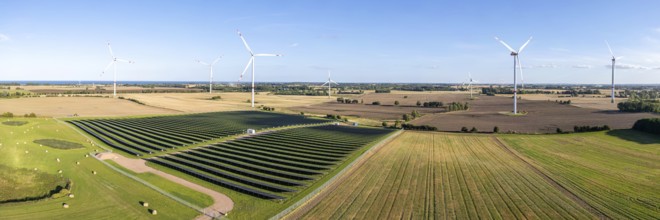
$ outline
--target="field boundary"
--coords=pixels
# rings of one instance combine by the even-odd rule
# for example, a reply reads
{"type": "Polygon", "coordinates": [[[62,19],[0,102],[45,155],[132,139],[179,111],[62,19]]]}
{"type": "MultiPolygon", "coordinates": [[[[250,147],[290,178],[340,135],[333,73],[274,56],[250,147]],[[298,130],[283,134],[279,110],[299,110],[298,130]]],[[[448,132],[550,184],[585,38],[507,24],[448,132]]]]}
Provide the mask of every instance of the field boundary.
{"type": "Polygon", "coordinates": [[[491,138],[496,142],[498,146],[505,150],[506,152],[519,159],[525,164],[535,173],[539,175],[543,179],[555,188],[559,190],[563,194],[575,202],[600,219],[612,219],[604,213],[594,207],[581,198],[553,179],[535,166],[524,158],[523,156],[519,155],[516,151],[511,149],[498,138],[494,136],[491,138]]]}
{"type": "Polygon", "coordinates": [[[347,174],[360,167],[367,159],[373,155],[382,147],[401,134],[405,130],[399,130],[377,143],[370,148],[330,179],[310,193],[309,194],[271,218],[268,220],[275,220],[287,218],[288,219],[299,219],[301,214],[298,209],[300,207],[312,207],[319,203],[327,194],[329,192],[340,184],[341,180],[345,178],[347,174]]]}

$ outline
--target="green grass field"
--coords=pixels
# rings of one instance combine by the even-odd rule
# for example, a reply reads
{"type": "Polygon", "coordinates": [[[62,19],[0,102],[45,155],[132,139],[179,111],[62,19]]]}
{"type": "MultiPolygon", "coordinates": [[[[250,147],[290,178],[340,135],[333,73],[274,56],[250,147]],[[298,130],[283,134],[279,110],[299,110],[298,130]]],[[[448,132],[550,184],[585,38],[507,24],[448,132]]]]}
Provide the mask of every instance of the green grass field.
{"type": "Polygon", "coordinates": [[[660,215],[660,137],[631,130],[614,130],[616,131],[563,135],[532,135],[528,136],[506,135],[501,137],[507,145],[513,148],[545,173],[612,219],[658,219],[660,215]]]}
{"type": "MultiPolygon", "coordinates": [[[[0,125],[0,164],[13,168],[24,168],[28,170],[36,170],[64,178],[72,179],[73,184],[72,191],[74,198],[66,197],[27,202],[0,204],[0,219],[150,219],[154,218],[175,219],[191,219],[197,216],[197,212],[170,199],[143,185],[112,170],[91,157],[84,157],[87,153],[94,150],[82,136],[64,124],[46,118],[26,119],[21,118],[20,121],[28,121],[26,125],[16,126],[0,125]],[[39,145],[32,141],[39,139],[55,138],[67,141],[84,144],[85,148],[64,150],[39,145]],[[158,215],[152,216],[147,209],[139,204],[140,201],[150,202],[150,208],[158,210],[158,215]],[[61,208],[63,203],[71,205],[68,209],[61,208]],[[97,170],[97,176],[91,173],[97,170]],[[60,175],[57,170],[63,170],[60,175]],[[75,164],[80,161],[80,165],[75,164]]],[[[0,185],[3,181],[4,176],[0,176],[0,185]]]]}
{"type": "Polygon", "coordinates": [[[300,207],[297,212],[306,212],[303,219],[489,219],[589,219],[595,217],[556,189],[533,171],[529,166],[496,144],[496,140],[487,135],[471,135],[419,132],[406,132],[382,148],[360,167],[347,175],[342,184],[330,191],[326,195],[318,204],[300,207]]]}

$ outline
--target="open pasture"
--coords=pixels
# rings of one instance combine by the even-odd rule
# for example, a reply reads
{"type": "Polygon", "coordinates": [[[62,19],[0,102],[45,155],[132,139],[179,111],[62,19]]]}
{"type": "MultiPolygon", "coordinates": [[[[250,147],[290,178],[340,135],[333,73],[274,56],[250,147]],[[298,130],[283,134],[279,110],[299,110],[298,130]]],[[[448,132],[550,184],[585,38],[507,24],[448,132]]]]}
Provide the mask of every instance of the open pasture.
{"type": "Polygon", "coordinates": [[[500,138],[509,146],[560,184],[586,201],[611,219],[657,219],[660,215],[660,137],[631,130],[615,130],[617,131],[587,133],[583,134],[530,136],[506,135],[500,138]]]}
{"type": "Polygon", "coordinates": [[[388,134],[392,130],[362,128],[345,126],[325,125],[321,126],[298,128],[283,130],[211,145],[169,155],[147,159],[149,162],[164,166],[235,191],[253,196],[258,198],[283,200],[308,186],[342,163],[356,151],[388,134]]]}
{"type": "Polygon", "coordinates": [[[322,119],[316,119],[293,115],[256,111],[237,111],[235,112],[226,112],[204,113],[184,115],[120,119],[103,119],[73,120],[69,122],[109,146],[135,156],[139,156],[205,142],[214,139],[245,133],[248,128],[259,129],[290,125],[322,123],[329,121],[322,119]]]}
{"type": "Polygon", "coordinates": [[[443,219],[594,219],[593,215],[571,200],[537,174],[523,162],[497,145],[492,136],[480,135],[462,135],[441,133],[405,132],[375,153],[361,166],[344,175],[339,181],[309,203],[290,215],[288,219],[443,219]]]}
{"type": "MultiPolygon", "coordinates": [[[[191,219],[198,215],[196,211],[178,203],[139,183],[114,171],[90,156],[85,157],[89,152],[98,149],[87,144],[86,139],[64,124],[48,118],[27,118],[19,120],[29,122],[21,126],[9,126],[0,124],[0,168],[11,173],[6,176],[4,171],[0,171],[0,190],[10,190],[11,193],[0,192],[3,201],[8,196],[12,196],[8,200],[46,194],[51,190],[56,189],[57,185],[69,179],[72,183],[70,192],[76,197],[70,198],[65,194],[58,198],[47,198],[36,201],[4,203],[0,205],[0,219],[153,219],[157,218],[172,219],[191,219]],[[55,138],[69,142],[83,144],[84,148],[66,149],[58,149],[38,144],[32,141],[50,138],[55,138]],[[150,208],[159,210],[158,216],[152,216],[147,209],[138,203],[145,200],[151,204],[150,208]],[[69,208],[63,208],[63,203],[69,204],[69,208]],[[48,181],[54,180],[59,180],[51,185],[48,181]],[[41,174],[45,174],[49,178],[43,179],[41,174]],[[32,191],[27,188],[37,189],[39,191],[32,191]],[[14,169],[22,169],[17,173],[14,169]]],[[[195,192],[186,191],[190,196],[200,196],[195,192]]],[[[186,189],[168,189],[179,191],[186,189]]]]}

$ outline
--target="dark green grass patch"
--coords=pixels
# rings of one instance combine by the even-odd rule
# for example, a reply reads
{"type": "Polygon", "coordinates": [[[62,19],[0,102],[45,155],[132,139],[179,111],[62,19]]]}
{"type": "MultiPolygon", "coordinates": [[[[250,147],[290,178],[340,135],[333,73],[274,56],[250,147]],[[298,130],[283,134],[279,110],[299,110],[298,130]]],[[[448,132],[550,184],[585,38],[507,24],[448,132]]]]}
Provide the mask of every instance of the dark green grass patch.
{"type": "Polygon", "coordinates": [[[5,203],[12,202],[27,201],[50,197],[52,195],[65,188],[67,182],[65,178],[59,177],[56,175],[46,173],[41,171],[37,171],[23,168],[21,169],[9,167],[10,166],[0,165],[0,204],[5,203]]]}
{"type": "Polygon", "coordinates": [[[2,124],[10,126],[20,126],[24,125],[28,123],[27,121],[6,121],[2,122],[2,124]]]}
{"type": "Polygon", "coordinates": [[[59,149],[71,149],[84,148],[83,144],[78,143],[61,140],[55,139],[40,139],[32,141],[34,142],[34,143],[54,148],[59,149]]]}

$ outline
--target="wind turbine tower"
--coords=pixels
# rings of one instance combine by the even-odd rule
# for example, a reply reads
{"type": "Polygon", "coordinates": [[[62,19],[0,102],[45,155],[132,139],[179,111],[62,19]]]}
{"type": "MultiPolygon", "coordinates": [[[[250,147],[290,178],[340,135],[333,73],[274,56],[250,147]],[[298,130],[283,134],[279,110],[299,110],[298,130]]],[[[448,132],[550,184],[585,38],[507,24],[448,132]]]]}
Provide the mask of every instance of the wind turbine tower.
{"type": "Polygon", "coordinates": [[[279,54],[255,54],[250,48],[246,41],[241,32],[237,30],[237,32],[239,36],[243,42],[245,47],[248,51],[250,53],[250,57],[249,61],[246,66],[239,79],[239,81],[242,80],[243,76],[251,66],[252,73],[251,92],[251,107],[254,108],[255,97],[255,87],[254,83],[255,77],[255,58],[258,57],[268,57],[283,56],[279,54]]]}
{"type": "Polygon", "coordinates": [[[195,61],[201,64],[209,67],[209,81],[210,79],[209,86],[209,94],[213,93],[212,92],[213,80],[213,66],[218,62],[219,62],[222,57],[221,55],[220,57],[216,58],[211,64],[198,60],[195,61]]]}
{"type": "Polygon", "coordinates": [[[136,62],[128,60],[127,60],[115,57],[113,53],[112,49],[109,42],[107,43],[110,54],[112,58],[111,62],[108,64],[102,73],[103,74],[112,66],[114,67],[113,92],[113,97],[116,97],[116,89],[117,69],[117,62],[122,62],[131,64],[136,62]]]}
{"type": "Polygon", "coordinates": [[[328,87],[328,97],[331,97],[331,84],[333,84],[333,83],[337,85],[339,85],[339,84],[332,80],[331,79],[330,75],[330,71],[328,71],[328,81],[325,82],[322,86],[326,85],[327,83],[328,87]]]}
{"type": "Polygon", "coordinates": [[[615,57],[615,56],[608,42],[606,40],[605,42],[606,44],[612,57],[611,62],[612,60],[612,74],[611,78],[612,82],[611,87],[611,103],[615,103],[615,86],[614,82],[615,68],[616,61],[617,59],[621,59],[623,57],[615,57]]]}
{"type": "Polygon", "coordinates": [[[517,108],[517,90],[516,73],[516,69],[519,62],[519,55],[523,50],[530,42],[533,38],[531,37],[522,45],[518,51],[515,50],[503,41],[501,40],[497,37],[494,38],[498,41],[508,49],[511,51],[510,55],[514,57],[513,75],[514,81],[514,102],[513,113],[516,114],[518,113],[517,108]]]}

